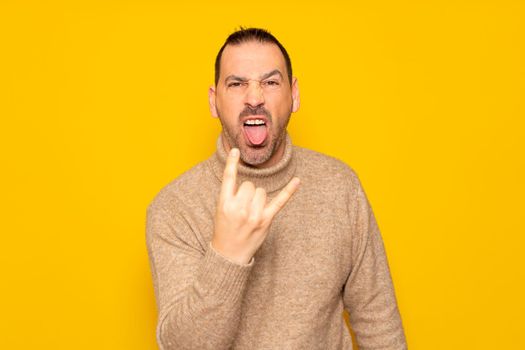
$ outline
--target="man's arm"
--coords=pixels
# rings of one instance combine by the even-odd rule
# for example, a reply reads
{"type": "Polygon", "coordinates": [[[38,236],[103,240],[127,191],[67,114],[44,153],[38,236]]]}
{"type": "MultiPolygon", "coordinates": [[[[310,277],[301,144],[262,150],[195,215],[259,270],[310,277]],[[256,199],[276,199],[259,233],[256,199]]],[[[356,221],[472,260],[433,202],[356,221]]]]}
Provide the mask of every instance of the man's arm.
{"type": "Polygon", "coordinates": [[[148,251],[158,309],[157,340],[160,350],[179,349],[228,349],[233,341],[239,320],[240,307],[248,276],[254,262],[253,258],[249,264],[234,263],[220,255],[209,244],[205,253],[194,239],[195,235],[182,213],[168,214],[161,206],[149,205],[147,212],[146,234],[148,251]]]}
{"type": "Polygon", "coordinates": [[[252,182],[244,182],[236,189],[237,168],[241,152],[233,147],[226,163],[214,223],[212,240],[203,254],[198,238],[199,234],[191,230],[191,213],[187,210],[183,210],[184,206],[174,198],[169,200],[175,208],[172,213],[168,213],[159,205],[149,205],[147,216],[147,243],[159,312],[157,340],[162,350],[175,349],[227,349],[233,342],[240,318],[240,308],[248,276],[254,263],[254,254],[266,238],[269,227],[275,215],[281,210],[298,187],[300,180],[293,178],[277,196],[267,203],[266,191],[262,188],[255,188],[252,182]]]}
{"type": "Polygon", "coordinates": [[[343,295],[345,307],[349,311],[350,322],[355,333],[360,350],[399,350],[407,348],[405,337],[395,295],[388,264],[381,235],[373,212],[365,193],[356,174],[353,178],[353,194],[352,203],[356,204],[354,215],[352,238],[352,269],[345,286],[343,295]]]}

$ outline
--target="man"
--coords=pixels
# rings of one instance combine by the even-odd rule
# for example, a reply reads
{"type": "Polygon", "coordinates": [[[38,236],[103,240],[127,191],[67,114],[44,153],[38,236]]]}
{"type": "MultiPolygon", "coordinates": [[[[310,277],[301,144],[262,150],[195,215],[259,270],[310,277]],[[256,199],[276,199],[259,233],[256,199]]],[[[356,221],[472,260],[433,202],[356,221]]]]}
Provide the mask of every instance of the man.
{"type": "Polygon", "coordinates": [[[222,131],[217,140],[217,150],[212,156],[181,175],[161,190],[147,208],[147,244],[158,307],[157,341],[161,349],[351,349],[352,341],[342,316],[343,309],[347,309],[360,349],[406,349],[406,343],[381,236],[373,213],[356,173],[343,162],[323,154],[293,145],[286,129],[291,114],[299,109],[299,88],[286,50],[270,33],[261,29],[250,28],[237,31],[228,38],[216,58],[215,85],[209,89],[209,104],[212,115],[220,119],[222,131]]]}

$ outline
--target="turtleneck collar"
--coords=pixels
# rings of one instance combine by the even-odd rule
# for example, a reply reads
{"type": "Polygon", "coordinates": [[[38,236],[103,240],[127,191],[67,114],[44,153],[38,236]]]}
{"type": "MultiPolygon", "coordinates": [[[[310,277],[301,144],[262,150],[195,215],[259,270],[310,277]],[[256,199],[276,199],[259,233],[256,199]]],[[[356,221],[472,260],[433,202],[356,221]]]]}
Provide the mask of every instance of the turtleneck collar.
{"type": "MultiPolygon", "coordinates": [[[[277,163],[270,167],[261,169],[246,166],[240,163],[238,164],[237,181],[238,186],[245,181],[251,181],[257,187],[262,187],[269,193],[281,189],[293,178],[296,167],[296,161],[293,155],[293,146],[288,132],[285,133],[285,145],[283,157],[277,163]]],[[[213,172],[219,181],[222,182],[223,173],[228,154],[227,154],[222,141],[222,133],[220,133],[216,143],[217,151],[210,157],[209,162],[213,172]]]]}

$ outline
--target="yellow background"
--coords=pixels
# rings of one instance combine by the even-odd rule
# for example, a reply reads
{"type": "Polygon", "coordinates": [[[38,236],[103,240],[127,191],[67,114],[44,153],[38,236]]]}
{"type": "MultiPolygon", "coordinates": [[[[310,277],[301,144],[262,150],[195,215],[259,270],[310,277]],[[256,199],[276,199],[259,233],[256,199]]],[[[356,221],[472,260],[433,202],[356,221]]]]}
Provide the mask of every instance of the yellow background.
{"type": "Polygon", "coordinates": [[[387,250],[408,342],[411,349],[525,349],[524,190],[525,5],[523,1],[340,1],[300,2],[194,1],[2,1],[0,5],[0,80],[2,219],[0,266],[0,349],[155,349],[156,309],[145,244],[145,208],[162,186],[212,153],[221,124],[208,113],[207,88],[213,81],[213,59],[228,34],[241,25],[269,28],[289,50],[301,91],[302,107],[292,118],[289,129],[294,143],[329,154],[345,161],[358,172],[379,222],[387,250]]]}

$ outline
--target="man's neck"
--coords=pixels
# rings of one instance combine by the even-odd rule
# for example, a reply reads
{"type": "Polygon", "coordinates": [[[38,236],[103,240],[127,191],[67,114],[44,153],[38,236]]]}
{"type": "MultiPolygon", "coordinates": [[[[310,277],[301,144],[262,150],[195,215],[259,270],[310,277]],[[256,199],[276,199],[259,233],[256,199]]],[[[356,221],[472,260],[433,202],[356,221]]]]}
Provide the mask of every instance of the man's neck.
{"type": "MultiPolygon", "coordinates": [[[[239,184],[245,181],[251,181],[257,187],[262,187],[269,193],[280,190],[285,187],[288,182],[292,179],[295,174],[297,162],[294,153],[294,148],[289,134],[285,132],[285,136],[282,142],[282,154],[277,153],[281,158],[275,157],[278,161],[271,166],[264,168],[249,167],[239,162],[237,178],[239,184]]],[[[218,138],[216,143],[217,149],[215,153],[210,157],[208,163],[217,179],[221,182],[224,174],[224,169],[228,155],[223,138],[225,136],[221,133],[218,138]]]]}

